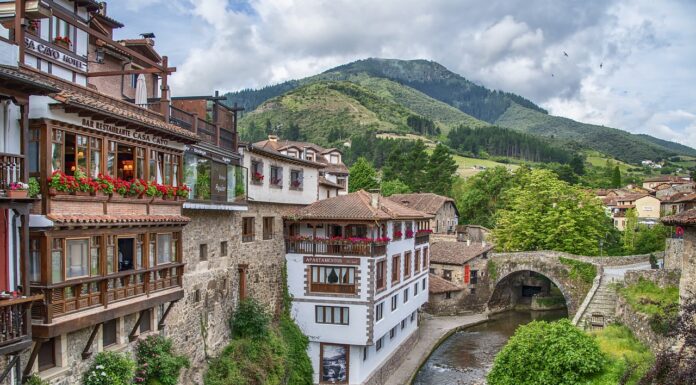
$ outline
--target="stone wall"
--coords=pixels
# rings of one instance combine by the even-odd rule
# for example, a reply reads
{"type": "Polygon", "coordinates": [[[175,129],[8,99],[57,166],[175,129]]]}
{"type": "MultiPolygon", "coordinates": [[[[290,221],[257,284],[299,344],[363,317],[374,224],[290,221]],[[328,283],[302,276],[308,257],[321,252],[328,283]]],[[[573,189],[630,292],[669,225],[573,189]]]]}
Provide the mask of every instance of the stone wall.
{"type": "Polygon", "coordinates": [[[664,269],[658,270],[641,270],[627,271],[624,276],[625,285],[631,285],[637,283],[642,278],[655,283],[659,286],[663,288],[667,286],[678,286],[680,281],[681,274],[681,270],[673,269],[668,270],[664,269]]]}
{"type": "Polygon", "coordinates": [[[466,295],[465,289],[460,291],[450,292],[450,298],[447,298],[447,293],[430,293],[425,309],[428,313],[441,316],[446,315],[456,315],[468,311],[460,305],[466,295]]]}
{"type": "Polygon", "coordinates": [[[403,361],[411,350],[416,344],[420,336],[420,328],[419,326],[401,345],[382,365],[382,366],[373,373],[368,380],[363,383],[363,385],[383,385],[390,377],[401,365],[403,361]]]}
{"type": "Polygon", "coordinates": [[[668,238],[666,241],[666,247],[664,255],[664,269],[682,269],[682,257],[684,250],[684,239],[668,238]]]}
{"type": "Polygon", "coordinates": [[[682,298],[690,297],[693,298],[696,296],[696,227],[692,226],[686,228],[684,236],[684,242],[682,256],[682,272],[680,284],[680,294],[682,298]]]}
{"type": "Polygon", "coordinates": [[[615,320],[627,326],[632,331],[636,338],[647,346],[655,353],[669,346],[672,346],[673,342],[659,335],[652,330],[649,323],[649,316],[635,311],[629,306],[623,297],[618,295],[616,307],[616,316],[615,320]]]}

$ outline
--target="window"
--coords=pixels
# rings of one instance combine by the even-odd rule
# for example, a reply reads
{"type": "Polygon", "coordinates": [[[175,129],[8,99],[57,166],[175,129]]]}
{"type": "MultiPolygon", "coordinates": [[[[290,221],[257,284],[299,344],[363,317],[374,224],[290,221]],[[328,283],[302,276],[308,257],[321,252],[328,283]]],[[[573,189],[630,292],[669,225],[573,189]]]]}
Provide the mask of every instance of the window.
{"type": "Polygon", "coordinates": [[[471,270],[470,275],[470,283],[473,284],[477,284],[478,282],[478,271],[476,270],[471,270]]]}
{"type": "Polygon", "coordinates": [[[346,179],[345,177],[341,178],[342,177],[337,177],[337,184],[345,188],[346,184],[346,179]]]}
{"type": "Polygon", "coordinates": [[[244,218],[243,219],[243,225],[242,242],[250,242],[254,240],[254,217],[246,217],[244,218]]]}
{"type": "Polygon", "coordinates": [[[406,233],[405,231],[406,238],[412,238],[414,234],[413,229],[413,222],[411,221],[407,221],[406,224],[406,233]]]}
{"type": "Polygon", "coordinates": [[[429,273],[434,274],[435,274],[436,270],[435,268],[430,268],[429,271],[429,273]]]}
{"type": "Polygon", "coordinates": [[[69,279],[81,277],[89,275],[89,238],[83,239],[72,239],[66,240],[66,270],[65,275],[66,279],[69,279]]]}
{"type": "Polygon", "coordinates": [[[131,237],[126,237],[122,238],[120,236],[117,240],[118,250],[118,272],[134,269],[135,261],[135,239],[131,237]]]}
{"type": "Polygon", "coordinates": [[[175,245],[173,241],[172,233],[166,233],[164,234],[157,234],[157,264],[159,265],[173,262],[172,254],[173,256],[172,250],[175,245]]]}
{"type": "Polygon", "coordinates": [[[408,302],[409,298],[409,288],[406,288],[404,291],[403,298],[403,302],[406,303],[408,302]]]}
{"type": "Polygon", "coordinates": [[[422,280],[422,284],[421,288],[424,292],[426,288],[426,278],[423,278],[422,280]]]}
{"type": "Polygon", "coordinates": [[[402,231],[402,223],[400,222],[394,222],[393,225],[393,237],[391,237],[395,240],[400,240],[402,237],[403,236],[402,231]]]}
{"type": "Polygon", "coordinates": [[[139,75],[137,74],[132,74],[131,77],[131,88],[135,89],[137,86],[137,79],[139,75]]]}
{"type": "Polygon", "coordinates": [[[416,311],[412,312],[411,317],[410,315],[411,322],[414,322],[416,317],[416,311]]]}
{"type": "Polygon", "coordinates": [[[375,319],[376,321],[380,321],[383,317],[384,302],[383,304],[383,302],[376,305],[376,307],[375,314],[376,312],[375,319]]]}
{"type": "Polygon", "coordinates": [[[411,276],[412,252],[408,251],[404,253],[404,278],[407,278],[411,276]]]}
{"type": "Polygon", "coordinates": [[[263,163],[260,161],[256,160],[252,160],[251,163],[251,177],[252,183],[260,185],[263,184],[264,175],[263,170],[263,163]]]}
{"type": "Polygon", "coordinates": [[[381,337],[381,338],[377,340],[376,345],[376,351],[377,351],[381,350],[383,346],[384,336],[381,337]]]}
{"type": "Polygon", "coordinates": [[[273,239],[273,231],[274,217],[263,217],[263,238],[264,240],[268,240],[273,239]]]}
{"type": "Polygon", "coordinates": [[[141,315],[142,317],[142,321],[141,321],[139,330],[141,334],[145,333],[150,331],[152,326],[151,323],[151,309],[147,309],[142,311],[141,315]]]}
{"type": "Polygon", "coordinates": [[[291,170],[290,175],[290,189],[298,190],[302,190],[303,184],[303,174],[301,170],[291,170]]]}
{"type": "Polygon", "coordinates": [[[39,173],[40,150],[39,143],[40,138],[39,133],[39,129],[35,127],[29,129],[28,134],[28,167],[30,175],[35,175],[39,173]]]}
{"type": "Polygon", "coordinates": [[[227,241],[224,241],[220,242],[220,252],[221,256],[227,256],[228,252],[228,243],[227,241]]]}
{"type": "Polygon", "coordinates": [[[391,299],[391,310],[394,311],[397,309],[398,301],[398,293],[394,295],[393,295],[391,299]]]}
{"type": "Polygon", "coordinates": [[[406,326],[406,320],[408,319],[403,319],[401,322],[401,329],[403,330],[406,326]]]}
{"type": "Polygon", "coordinates": [[[40,245],[40,240],[37,238],[31,238],[30,241],[30,261],[29,259],[30,267],[30,281],[37,282],[41,281],[41,266],[40,262],[41,258],[40,245]]]}
{"type": "Polygon", "coordinates": [[[336,154],[331,154],[330,157],[330,163],[333,164],[338,164],[339,162],[339,156],[336,154]]]}
{"type": "Polygon", "coordinates": [[[399,282],[400,278],[401,269],[400,260],[400,255],[396,255],[392,257],[392,284],[397,283],[399,282]]]}
{"type": "Polygon", "coordinates": [[[449,281],[453,280],[452,279],[452,270],[443,269],[443,278],[449,281]]]}
{"type": "Polygon", "coordinates": [[[275,187],[282,188],[282,181],[283,177],[282,172],[282,168],[277,166],[271,166],[270,169],[270,186],[275,187]]]}
{"type": "Polygon", "coordinates": [[[316,323],[324,324],[328,324],[349,325],[349,307],[319,306],[315,306],[315,317],[316,323]]]}
{"type": "Polygon", "coordinates": [[[56,356],[55,351],[56,344],[59,337],[54,337],[42,343],[40,347],[38,357],[38,361],[39,371],[43,371],[57,366],[56,356]]]}
{"type": "Polygon", "coordinates": [[[310,269],[312,270],[310,291],[315,292],[334,293],[353,294],[356,292],[355,277],[355,267],[314,266],[310,269]]]}
{"type": "Polygon", "coordinates": [[[378,291],[385,288],[386,287],[385,276],[385,271],[386,261],[383,260],[376,263],[376,288],[378,291]]]}
{"type": "Polygon", "coordinates": [[[202,261],[207,261],[208,257],[208,251],[207,244],[200,244],[199,247],[199,260],[202,261]]]}
{"type": "Polygon", "coordinates": [[[415,283],[414,286],[414,297],[418,295],[418,283],[415,283]]]}
{"type": "Polygon", "coordinates": [[[396,326],[394,327],[390,330],[390,339],[391,339],[395,338],[397,329],[396,326]]]}
{"type": "Polygon", "coordinates": [[[471,288],[470,290],[470,294],[474,294],[476,293],[476,289],[475,288],[471,288]]]}
{"type": "Polygon", "coordinates": [[[429,265],[429,261],[428,260],[429,256],[428,251],[430,250],[426,247],[424,247],[423,250],[422,254],[423,270],[427,270],[427,269],[429,265]]]}
{"type": "Polygon", "coordinates": [[[415,249],[415,266],[414,270],[417,272],[420,272],[421,270],[420,262],[421,258],[421,249],[417,249],[416,251],[415,249]]]}
{"type": "Polygon", "coordinates": [[[446,292],[445,295],[445,299],[451,299],[451,292],[446,292]]]}
{"type": "Polygon", "coordinates": [[[363,361],[366,361],[368,357],[369,346],[364,346],[363,349],[363,361]]]}
{"type": "Polygon", "coordinates": [[[118,319],[115,319],[104,322],[102,326],[102,339],[103,347],[108,347],[117,344],[117,335],[118,319]]]}

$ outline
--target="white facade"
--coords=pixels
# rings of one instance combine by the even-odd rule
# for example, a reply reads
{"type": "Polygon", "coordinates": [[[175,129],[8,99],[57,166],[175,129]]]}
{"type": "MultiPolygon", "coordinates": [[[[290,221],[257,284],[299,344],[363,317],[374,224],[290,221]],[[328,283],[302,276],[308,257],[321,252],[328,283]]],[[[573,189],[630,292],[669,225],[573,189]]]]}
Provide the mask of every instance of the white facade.
{"type": "MultiPolygon", "coordinates": [[[[406,238],[388,242],[382,255],[346,257],[328,255],[299,253],[286,253],[288,273],[288,289],[293,298],[292,314],[301,329],[310,339],[309,353],[314,369],[314,383],[322,383],[323,371],[321,353],[345,344],[348,360],[348,384],[363,384],[408,337],[417,330],[417,310],[428,301],[428,257],[429,242],[416,245],[415,238],[406,238]],[[354,269],[355,294],[341,294],[310,291],[313,269],[321,267],[347,268],[354,269]],[[317,311],[317,306],[330,306],[348,309],[348,324],[334,324],[320,323],[317,311]],[[377,265],[384,261],[384,288],[377,288],[377,265]],[[392,268],[399,269],[398,280],[392,282],[392,268]],[[410,252],[410,267],[405,268],[406,252],[410,252]],[[394,256],[399,256],[398,265],[393,267],[394,256]],[[415,256],[417,251],[420,256],[417,267],[415,256]],[[392,311],[392,300],[396,305],[392,311]],[[406,269],[410,274],[405,277],[406,269]],[[382,314],[379,320],[378,312],[382,314]]],[[[388,221],[387,226],[389,238],[394,239],[394,223],[402,223],[402,229],[406,228],[406,221],[388,221]]],[[[310,237],[313,230],[301,225],[299,234],[310,237]]]]}
{"type": "Polygon", "coordinates": [[[249,201],[305,205],[315,202],[317,198],[319,175],[319,165],[315,165],[309,162],[300,162],[290,159],[284,160],[282,156],[267,155],[263,152],[240,147],[239,151],[243,156],[243,166],[249,170],[248,196],[249,201]],[[259,162],[263,178],[259,183],[253,180],[254,168],[252,162],[259,162]],[[293,187],[291,174],[294,170],[301,173],[301,187],[293,187]],[[279,183],[272,183],[271,167],[277,167],[282,171],[279,183]]]}

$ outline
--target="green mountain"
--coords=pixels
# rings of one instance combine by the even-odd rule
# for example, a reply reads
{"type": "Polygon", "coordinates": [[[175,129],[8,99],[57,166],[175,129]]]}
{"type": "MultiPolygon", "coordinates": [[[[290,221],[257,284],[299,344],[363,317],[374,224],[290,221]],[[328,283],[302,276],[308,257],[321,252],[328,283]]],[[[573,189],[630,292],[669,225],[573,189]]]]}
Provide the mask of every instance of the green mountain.
{"type": "Polygon", "coordinates": [[[422,60],[366,59],[340,66],[311,77],[290,81],[256,90],[244,90],[226,95],[230,103],[236,102],[248,111],[240,122],[243,134],[253,128],[259,135],[294,124],[295,131],[307,138],[324,144],[372,129],[383,132],[433,134],[446,134],[451,128],[461,125],[477,128],[496,125],[547,138],[565,147],[593,149],[629,163],[637,163],[645,159],[658,159],[676,155],[695,155],[696,150],[679,144],[662,140],[646,135],[635,135],[618,129],[581,123],[570,119],[549,115],[547,111],[521,96],[506,92],[487,89],[468,80],[435,62],[422,60]]]}

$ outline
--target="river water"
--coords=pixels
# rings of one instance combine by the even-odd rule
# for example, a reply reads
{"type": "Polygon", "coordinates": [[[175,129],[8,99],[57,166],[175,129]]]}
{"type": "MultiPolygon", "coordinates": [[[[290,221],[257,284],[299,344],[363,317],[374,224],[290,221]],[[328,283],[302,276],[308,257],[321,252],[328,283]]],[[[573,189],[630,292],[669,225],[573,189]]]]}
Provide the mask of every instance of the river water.
{"type": "Polygon", "coordinates": [[[545,320],[549,321],[567,317],[567,310],[537,312],[527,311],[510,311],[493,315],[489,321],[483,324],[472,327],[454,334],[436,349],[417,374],[412,385],[474,385],[485,384],[485,378],[492,365],[495,356],[502,348],[514,333],[517,327],[533,320],[545,320]]]}

